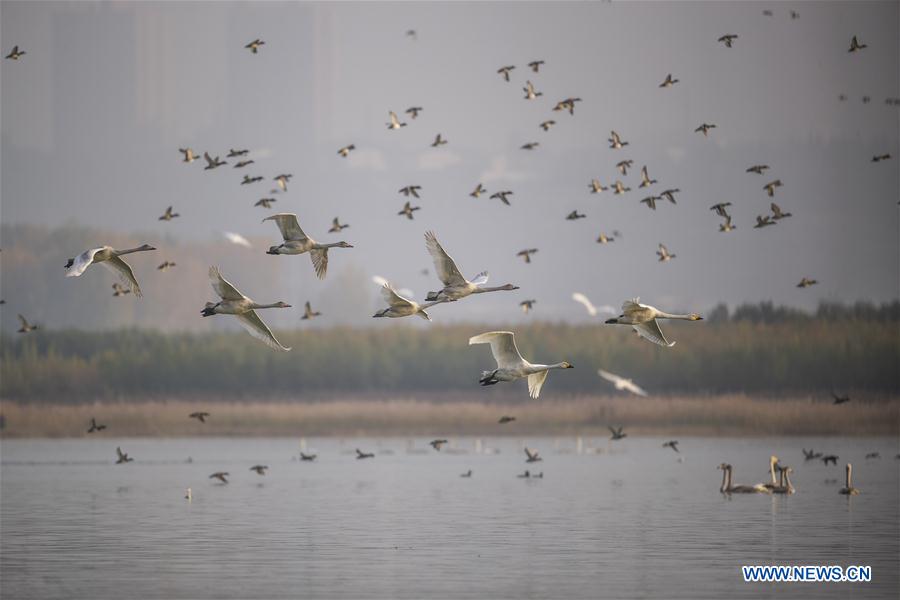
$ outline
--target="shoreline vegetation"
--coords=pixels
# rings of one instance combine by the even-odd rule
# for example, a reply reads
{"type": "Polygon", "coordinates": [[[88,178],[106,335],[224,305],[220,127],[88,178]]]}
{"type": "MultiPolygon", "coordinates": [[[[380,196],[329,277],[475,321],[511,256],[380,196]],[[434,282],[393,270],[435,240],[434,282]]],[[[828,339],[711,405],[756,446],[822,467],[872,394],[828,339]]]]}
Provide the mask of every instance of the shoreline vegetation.
{"type": "Polygon", "coordinates": [[[578,435],[608,437],[607,425],[624,426],[628,435],[762,436],[787,435],[900,436],[900,395],[851,394],[853,401],[839,405],[822,395],[773,398],[734,394],[703,396],[640,397],[574,395],[551,400],[523,401],[509,399],[486,403],[470,395],[432,397],[427,394],[376,398],[347,398],[313,402],[293,402],[283,398],[235,402],[199,398],[151,399],[73,404],[25,404],[6,400],[0,401],[3,420],[2,439],[46,437],[55,438],[245,436],[269,436],[278,437],[471,435],[486,436],[548,435],[578,435]],[[91,417],[108,426],[106,432],[86,434],[91,417]],[[192,412],[202,410],[212,414],[205,424],[187,416],[192,412]],[[499,426],[497,420],[504,415],[516,416],[515,422],[499,426]]]}

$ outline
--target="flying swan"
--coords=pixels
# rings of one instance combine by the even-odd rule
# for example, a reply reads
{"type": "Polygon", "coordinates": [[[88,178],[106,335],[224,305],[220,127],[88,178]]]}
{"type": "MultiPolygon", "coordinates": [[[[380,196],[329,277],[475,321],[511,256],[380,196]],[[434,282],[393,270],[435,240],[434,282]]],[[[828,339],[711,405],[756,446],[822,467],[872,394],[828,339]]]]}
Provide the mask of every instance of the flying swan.
{"type": "Polygon", "coordinates": [[[530,398],[537,399],[550,369],[566,369],[575,368],[571,364],[565,361],[551,365],[533,364],[523,359],[516,345],[513,332],[496,331],[481,334],[470,338],[469,345],[488,343],[491,347],[492,354],[497,364],[497,368],[491,371],[483,371],[479,383],[483,386],[492,385],[502,381],[511,381],[527,377],[530,398]]]}
{"type": "Polygon", "coordinates": [[[636,385],[631,379],[627,379],[612,373],[606,371],[602,369],[598,369],[598,374],[604,379],[614,384],[616,389],[622,391],[627,391],[640,396],[646,396],[648,395],[645,390],[636,385]]]}
{"type": "Polygon", "coordinates": [[[263,221],[274,220],[283,237],[284,242],[277,246],[271,246],[266,253],[271,255],[288,254],[301,254],[309,252],[316,274],[320,280],[325,278],[328,264],[328,249],[333,247],[352,248],[353,246],[344,241],[325,244],[319,243],[305,234],[299,225],[296,214],[290,213],[280,213],[263,219],[263,221]]]}
{"type": "Polygon", "coordinates": [[[515,290],[519,287],[511,284],[494,287],[484,287],[490,277],[486,271],[481,272],[470,281],[463,277],[455,262],[443,249],[433,232],[428,231],[425,235],[427,249],[433,259],[436,272],[440,280],[444,283],[444,287],[440,291],[427,293],[426,301],[437,301],[442,302],[455,301],[476,293],[515,290]]]}
{"type": "Polygon", "coordinates": [[[74,258],[70,258],[65,266],[67,277],[77,277],[82,275],[87,268],[93,264],[100,264],[118,275],[124,285],[130,289],[135,296],[142,297],[142,292],[131,268],[120,256],[131,253],[157,250],[153,247],[145,244],[137,248],[122,250],[116,250],[109,246],[105,246],[88,250],[74,258]]]}
{"type": "Polygon", "coordinates": [[[271,304],[259,304],[241,293],[229,282],[222,277],[217,267],[211,266],[209,270],[209,276],[212,287],[221,300],[217,303],[207,303],[201,314],[205,317],[217,314],[226,314],[236,316],[240,325],[252,336],[262,341],[275,350],[290,351],[290,347],[283,346],[274,336],[271,331],[256,313],[256,309],[273,308],[288,308],[292,306],[282,301],[271,304]]]}
{"type": "Polygon", "coordinates": [[[605,324],[616,324],[631,325],[640,336],[659,345],[669,347],[674,346],[675,342],[668,342],[661,330],[657,321],[659,319],[675,319],[695,321],[703,319],[701,315],[694,313],[684,315],[670,314],[659,310],[651,306],[639,303],[639,297],[632,300],[626,300],[622,306],[623,313],[618,317],[606,320],[605,324]]]}

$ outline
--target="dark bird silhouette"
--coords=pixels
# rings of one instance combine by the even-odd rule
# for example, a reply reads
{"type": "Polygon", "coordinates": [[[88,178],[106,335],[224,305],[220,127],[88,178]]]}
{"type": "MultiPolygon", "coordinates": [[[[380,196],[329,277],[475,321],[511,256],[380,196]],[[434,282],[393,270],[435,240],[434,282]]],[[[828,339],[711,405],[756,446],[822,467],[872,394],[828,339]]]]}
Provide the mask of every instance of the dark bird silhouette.
{"type": "Polygon", "coordinates": [[[867,48],[867,44],[861,44],[859,43],[856,35],[854,35],[851,40],[850,47],[848,52],[856,52],[863,49],[867,48]]]}
{"type": "Polygon", "coordinates": [[[330,233],[337,233],[344,229],[349,227],[349,224],[341,224],[338,217],[334,217],[331,228],[327,231],[330,233]]]}
{"type": "Polygon", "coordinates": [[[837,405],[849,402],[851,399],[848,394],[843,396],[839,395],[832,391],[832,395],[834,399],[833,404],[837,405]]]}
{"type": "Polygon", "coordinates": [[[418,206],[412,206],[408,200],[402,209],[396,214],[406,216],[409,220],[413,220],[413,211],[419,210],[422,208],[418,206]]]}
{"type": "Polygon", "coordinates": [[[23,50],[20,51],[18,45],[13,47],[13,48],[10,54],[6,55],[5,59],[18,60],[22,56],[23,56],[27,53],[23,50]]]}
{"type": "Polygon", "coordinates": [[[254,471],[256,471],[258,475],[266,475],[266,471],[269,467],[265,465],[255,465],[249,468],[249,470],[254,471]]]}
{"type": "Polygon", "coordinates": [[[784,213],[778,205],[774,203],[771,203],[770,206],[773,214],[772,218],[775,220],[779,220],[785,218],[791,217],[793,213],[784,213]]]}
{"type": "Polygon", "coordinates": [[[357,455],[356,457],[358,460],[361,459],[373,458],[375,456],[374,453],[365,453],[361,451],[361,450],[357,448],[356,451],[357,455]]]}
{"type": "Polygon", "coordinates": [[[306,454],[302,452],[300,454],[301,461],[313,461],[317,458],[317,454],[306,454]]]}
{"type": "Polygon", "coordinates": [[[532,310],[534,305],[537,301],[533,299],[528,300],[520,301],[519,305],[522,309],[524,314],[528,314],[532,310]]]}
{"type": "Polygon", "coordinates": [[[804,288],[809,287],[818,283],[817,280],[811,279],[804,277],[802,277],[800,282],[795,286],[799,288],[804,288]]]}
{"type": "Polygon", "coordinates": [[[467,473],[462,473],[460,476],[460,477],[465,478],[471,478],[472,476],[473,471],[471,469],[466,472],[467,473]]]}
{"type": "Polygon", "coordinates": [[[20,322],[20,328],[17,333],[28,333],[39,329],[39,326],[35,324],[30,324],[22,314],[17,314],[18,318],[20,322]]]}
{"type": "Polygon", "coordinates": [[[206,422],[206,418],[210,416],[210,413],[206,412],[194,412],[189,415],[189,418],[196,418],[199,422],[204,423],[206,422]]]}
{"type": "Polygon", "coordinates": [[[626,141],[623,142],[615,130],[611,131],[611,137],[607,139],[610,143],[610,149],[620,149],[624,146],[630,143],[626,141]]]}
{"type": "Polygon", "coordinates": [[[481,194],[486,192],[486,189],[481,185],[483,184],[479,183],[478,184],[474,190],[469,195],[474,198],[479,198],[481,194]]]}
{"type": "Polygon", "coordinates": [[[623,160],[616,164],[616,168],[623,174],[621,175],[627,175],[627,170],[632,167],[633,160],[623,160]]]}
{"type": "Polygon", "coordinates": [[[722,43],[728,48],[732,48],[734,40],[738,39],[739,36],[735,34],[727,34],[720,37],[717,41],[722,43]]]}
{"type": "Polygon", "coordinates": [[[516,420],[516,418],[512,416],[508,416],[504,415],[505,416],[501,416],[501,417],[498,421],[499,424],[504,424],[512,422],[516,420]]]}
{"type": "Polygon", "coordinates": [[[532,450],[526,447],[524,451],[527,457],[526,462],[529,463],[539,462],[543,460],[539,455],[537,451],[532,450]]]}
{"type": "Polygon", "coordinates": [[[345,158],[349,155],[352,150],[355,150],[355,144],[350,144],[350,145],[340,148],[337,152],[338,155],[345,158]]]}
{"type": "Polygon", "coordinates": [[[769,197],[773,197],[775,193],[776,188],[784,186],[780,179],[778,179],[764,185],[763,188],[765,190],[769,197]]]}
{"type": "Polygon", "coordinates": [[[262,181],[264,177],[260,176],[256,176],[252,177],[248,175],[244,175],[242,182],[241,180],[241,185],[251,184],[257,182],[262,181]]]}
{"type": "Polygon", "coordinates": [[[768,226],[777,224],[777,222],[773,220],[767,215],[766,216],[758,215],[756,218],[757,222],[754,228],[762,228],[768,226]]]}
{"type": "Polygon", "coordinates": [[[664,447],[669,447],[673,450],[678,453],[680,453],[680,452],[677,447],[679,442],[676,440],[671,440],[666,442],[661,446],[664,447]]]}
{"type": "Polygon", "coordinates": [[[673,79],[672,74],[668,73],[664,81],[658,86],[661,88],[669,88],[680,81],[679,79],[673,79]]]}
{"type": "Polygon", "coordinates": [[[242,168],[255,163],[255,161],[251,159],[247,160],[245,160],[237,162],[233,167],[234,168],[242,168]]]}
{"type": "Polygon", "coordinates": [[[442,446],[448,443],[448,440],[444,439],[435,439],[428,443],[434,448],[435,451],[440,451],[442,446]]]}
{"type": "Polygon", "coordinates": [[[566,220],[577,220],[582,218],[586,218],[585,214],[578,213],[575,209],[566,216],[566,220]]]}
{"type": "Polygon", "coordinates": [[[656,210],[656,201],[661,198],[651,195],[640,200],[641,203],[646,203],[649,209],[656,210]]]}
{"type": "Polygon", "coordinates": [[[508,198],[508,196],[513,195],[513,191],[506,190],[504,191],[497,192],[488,197],[491,199],[499,199],[508,206],[510,205],[508,198]]]}
{"type": "Polygon", "coordinates": [[[249,149],[242,149],[238,150],[234,149],[229,149],[228,155],[226,156],[230,158],[244,156],[249,153],[249,149]]]}
{"type": "Polygon", "coordinates": [[[677,204],[675,198],[673,194],[680,193],[680,189],[676,188],[672,189],[663,190],[660,194],[659,198],[664,198],[673,204],[677,204]]]}
{"type": "Polygon", "coordinates": [[[520,149],[527,150],[533,150],[539,146],[539,142],[528,142],[530,143],[523,144],[520,148],[520,149]]]}
{"type": "Polygon", "coordinates": [[[722,203],[718,203],[710,207],[710,210],[714,210],[718,216],[720,216],[724,218],[728,218],[730,216],[727,212],[727,207],[733,204],[730,202],[726,202],[722,203]]]}
{"type": "Polygon", "coordinates": [[[204,152],[204,158],[208,164],[203,170],[209,170],[214,169],[220,166],[227,164],[227,162],[220,160],[219,155],[214,158],[211,157],[208,152],[204,152]]]}
{"type": "Polygon", "coordinates": [[[411,107],[407,109],[406,108],[405,113],[410,115],[410,118],[415,119],[418,117],[419,112],[423,111],[423,107],[411,107]]]}
{"type": "Polygon", "coordinates": [[[528,66],[532,69],[533,72],[538,73],[541,65],[545,64],[545,60],[536,60],[529,63],[528,62],[528,66]]]}
{"type": "Polygon", "coordinates": [[[547,120],[539,124],[539,126],[544,132],[549,131],[549,129],[557,123],[553,120],[547,120]]]}
{"type": "Polygon", "coordinates": [[[227,477],[231,475],[227,472],[215,472],[209,476],[210,480],[214,478],[220,480],[224,485],[229,483],[227,477]]]}
{"type": "Polygon", "coordinates": [[[718,127],[714,124],[703,123],[693,131],[703,133],[704,137],[708,137],[709,130],[718,127]]]}
{"type": "Polygon", "coordinates": [[[515,66],[512,65],[508,66],[504,66],[497,70],[497,73],[502,75],[505,80],[509,83],[510,79],[509,75],[511,71],[515,69],[515,66]]]}
{"type": "Polygon", "coordinates": [[[157,270],[161,271],[165,271],[178,265],[174,262],[166,260],[157,267],[157,270]]]}
{"type": "Polygon", "coordinates": [[[253,205],[269,209],[271,208],[271,204],[278,200],[275,198],[262,198],[253,205]]]}
{"type": "Polygon", "coordinates": [[[180,217],[180,213],[173,213],[173,206],[168,206],[163,215],[158,218],[158,220],[163,221],[170,221],[174,218],[180,217]]]}
{"type": "Polygon", "coordinates": [[[568,110],[569,114],[574,116],[575,103],[583,100],[580,98],[566,98],[566,99],[559,101],[553,109],[553,111],[559,111],[568,110]]]}
{"type": "Polygon", "coordinates": [[[871,452],[866,454],[865,458],[868,459],[879,459],[881,458],[880,453],[876,451],[877,452],[871,452]]]}
{"type": "Polygon", "coordinates": [[[131,293],[131,290],[119,283],[112,284],[112,289],[114,290],[113,297],[119,297],[131,293]]]}
{"type": "Polygon", "coordinates": [[[526,264],[531,263],[531,255],[539,251],[535,247],[530,249],[524,249],[520,251],[515,255],[518,257],[523,257],[526,264]]]}
{"type": "Polygon", "coordinates": [[[770,168],[768,165],[754,165],[747,169],[746,168],[746,172],[750,173],[763,174],[764,171],[770,168]]]}
{"type": "Polygon", "coordinates": [[[250,49],[252,54],[257,54],[260,47],[266,43],[266,42],[262,40],[257,38],[245,46],[246,49],[250,49]]]}
{"type": "Polygon", "coordinates": [[[623,432],[623,426],[616,428],[611,427],[613,426],[608,426],[608,428],[612,434],[610,439],[614,441],[624,439],[628,434],[623,432]]]}
{"type": "Polygon", "coordinates": [[[873,156],[872,161],[873,162],[879,162],[884,160],[888,160],[891,158],[891,154],[887,153],[886,154],[878,155],[873,156]]]}
{"type": "Polygon", "coordinates": [[[418,191],[422,189],[420,185],[408,185],[397,191],[401,194],[407,197],[412,196],[416,198],[420,198],[418,191]]]}
{"type": "Polygon", "coordinates": [[[98,431],[106,430],[107,426],[105,425],[96,423],[95,418],[91,418],[91,423],[90,427],[87,431],[88,434],[98,431]]]}
{"type": "Polygon", "coordinates": [[[839,457],[835,455],[826,455],[821,458],[824,464],[827,466],[830,461],[835,466],[839,457]]]}
{"type": "Polygon", "coordinates": [[[431,145],[431,147],[438,147],[444,145],[448,143],[446,139],[442,138],[441,134],[439,133],[438,133],[435,138],[435,139],[431,145]]]}
{"type": "Polygon", "coordinates": [[[117,455],[117,459],[116,464],[121,464],[134,461],[134,459],[128,456],[128,454],[123,452],[120,447],[117,447],[116,450],[117,455]]]}

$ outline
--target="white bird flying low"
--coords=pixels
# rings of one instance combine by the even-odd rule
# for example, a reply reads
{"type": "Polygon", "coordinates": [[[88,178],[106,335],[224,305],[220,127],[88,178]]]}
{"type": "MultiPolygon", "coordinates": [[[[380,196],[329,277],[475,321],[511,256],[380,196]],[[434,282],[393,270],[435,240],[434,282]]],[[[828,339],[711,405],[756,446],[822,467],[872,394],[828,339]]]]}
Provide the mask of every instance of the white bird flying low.
{"type": "Polygon", "coordinates": [[[522,378],[527,378],[530,398],[538,399],[542,387],[551,369],[569,369],[574,367],[566,361],[549,365],[528,363],[521,355],[516,345],[513,332],[496,331],[481,334],[470,338],[469,345],[490,343],[492,353],[498,367],[491,371],[483,371],[479,383],[483,386],[492,385],[502,381],[512,381],[522,378]]]}
{"type": "Polygon", "coordinates": [[[600,312],[613,314],[616,312],[615,308],[609,305],[603,305],[599,307],[595,307],[585,294],[579,292],[575,292],[571,295],[573,300],[583,305],[587,311],[589,315],[593,317],[597,316],[600,312]]]}
{"type": "Polygon", "coordinates": [[[263,219],[263,222],[273,220],[278,227],[284,240],[282,244],[270,247],[266,254],[277,255],[281,254],[296,255],[309,252],[318,279],[325,279],[328,263],[328,250],[333,247],[352,248],[353,246],[344,241],[322,244],[307,236],[300,227],[296,214],[290,213],[280,213],[263,219]]]}
{"type": "Polygon", "coordinates": [[[466,297],[472,294],[499,291],[507,291],[519,289],[518,286],[510,284],[494,287],[485,287],[489,277],[486,271],[479,273],[470,281],[463,277],[454,260],[447,254],[438,241],[434,233],[430,231],[425,234],[427,249],[433,259],[436,273],[444,285],[442,290],[435,292],[429,292],[425,299],[429,301],[455,301],[466,297]]]}
{"type": "Polygon", "coordinates": [[[116,250],[109,246],[105,246],[88,250],[74,258],[70,258],[65,266],[67,277],[77,277],[82,275],[87,268],[93,264],[100,264],[118,275],[124,285],[129,288],[136,297],[142,297],[142,292],[131,268],[120,256],[131,253],[157,250],[153,247],[145,244],[139,247],[125,250],[116,250]]]}
{"type": "Polygon", "coordinates": [[[616,324],[631,325],[640,336],[658,345],[669,347],[674,346],[675,342],[668,342],[661,330],[657,321],[659,319],[672,319],[696,321],[703,319],[701,315],[694,313],[682,315],[665,313],[651,306],[639,303],[639,297],[632,300],[626,300],[622,306],[623,313],[618,317],[606,320],[606,324],[616,324]]]}
{"type": "Polygon", "coordinates": [[[382,294],[384,299],[390,306],[374,314],[373,317],[383,317],[398,318],[415,314],[428,321],[432,320],[425,310],[426,309],[440,302],[431,302],[420,305],[416,302],[402,296],[393,289],[389,283],[385,283],[382,288],[382,294]]]}
{"type": "Polygon", "coordinates": [[[290,347],[283,346],[275,337],[269,328],[260,318],[256,312],[257,309],[274,308],[291,308],[289,304],[280,301],[272,304],[258,304],[235,288],[232,284],[223,278],[217,267],[213,266],[209,268],[209,276],[212,287],[221,300],[217,303],[206,303],[205,307],[201,313],[204,317],[220,314],[232,315],[236,316],[240,325],[252,336],[262,341],[275,350],[290,351],[290,347]]]}
{"type": "Polygon", "coordinates": [[[237,233],[225,231],[222,234],[224,238],[228,241],[233,244],[242,246],[248,248],[252,248],[252,244],[243,236],[237,233]]]}
{"type": "Polygon", "coordinates": [[[627,391],[640,396],[647,396],[648,394],[641,388],[635,384],[631,379],[627,379],[606,371],[602,369],[598,369],[598,374],[604,379],[614,384],[616,389],[622,391],[627,391]]]}

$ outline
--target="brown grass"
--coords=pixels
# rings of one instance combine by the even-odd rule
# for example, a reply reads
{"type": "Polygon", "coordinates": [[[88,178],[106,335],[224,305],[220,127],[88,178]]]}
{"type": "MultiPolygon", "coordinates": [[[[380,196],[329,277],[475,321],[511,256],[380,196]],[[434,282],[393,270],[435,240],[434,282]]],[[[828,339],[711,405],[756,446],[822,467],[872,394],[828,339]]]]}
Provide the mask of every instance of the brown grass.
{"type": "Polygon", "coordinates": [[[900,435],[900,398],[869,398],[834,407],[829,401],[807,398],[770,399],[737,395],[699,397],[666,397],[640,398],[597,396],[574,396],[564,400],[486,404],[459,397],[451,401],[433,402],[429,397],[364,400],[354,399],[301,404],[282,400],[229,403],[204,401],[162,400],[74,405],[29,405],[2,401],[0,406],[5,422],[2,437],[84,437],[91,416],[110,427],[103,435],[167,437],[190,436],[270,436],[483,434],[545,434],[576,433],[588,435],[606,432],[606,425],[624,425],[631,434],[741,435],[900,435]],[[197,409],[213,413],[205,425],[186,416],[197,409]],[[517,422],[499,427],[496,419],[505,414],[516,416],[517,422]]]}

